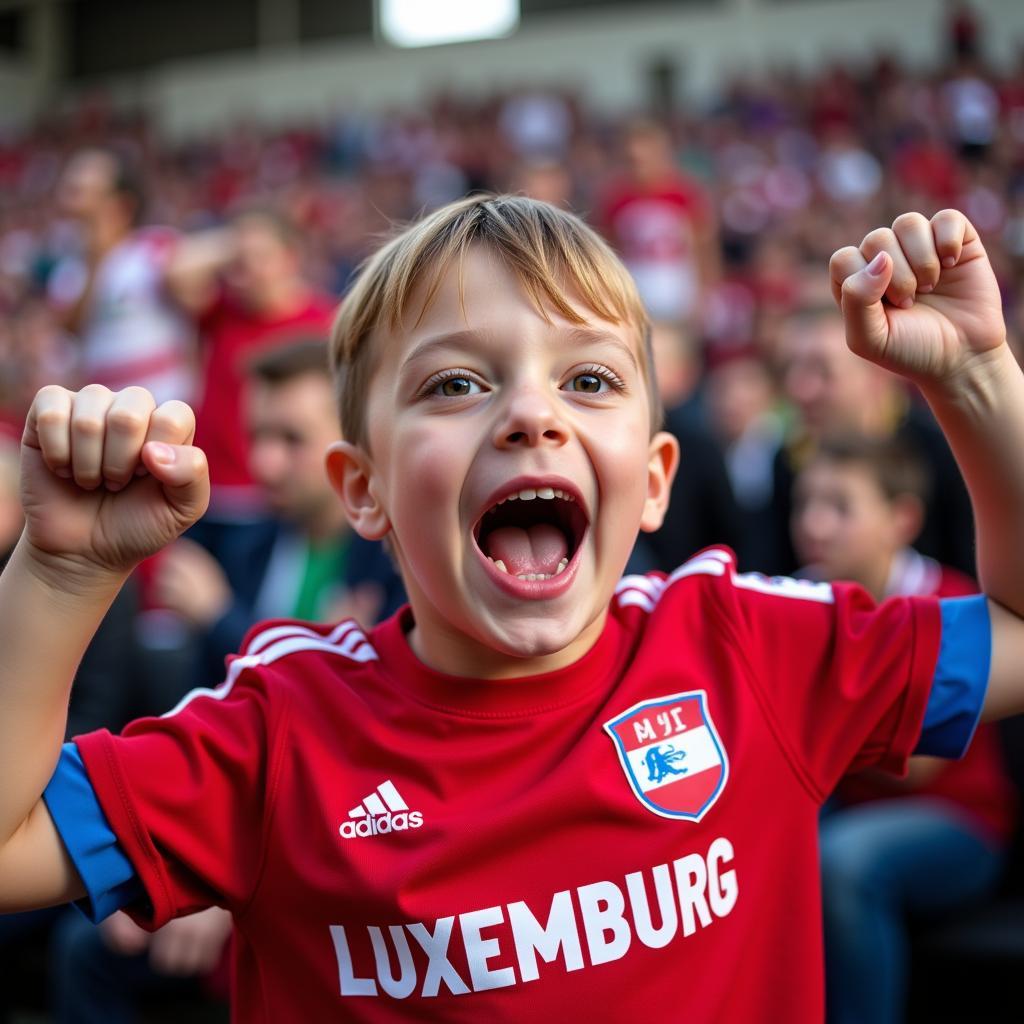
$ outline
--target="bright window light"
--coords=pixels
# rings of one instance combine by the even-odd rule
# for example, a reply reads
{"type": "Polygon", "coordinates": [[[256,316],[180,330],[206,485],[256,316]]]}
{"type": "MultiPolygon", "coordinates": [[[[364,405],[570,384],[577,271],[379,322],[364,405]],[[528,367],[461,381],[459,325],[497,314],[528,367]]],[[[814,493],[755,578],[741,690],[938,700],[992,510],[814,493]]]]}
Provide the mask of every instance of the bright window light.
{"type": "Polygon", "coordinates": [[[503,37],[514,31],[519,23],[519,0],[398,0],[377,0],[377,21],[380,34],[388,42],[399,47],[416,47],[503,37]]]}

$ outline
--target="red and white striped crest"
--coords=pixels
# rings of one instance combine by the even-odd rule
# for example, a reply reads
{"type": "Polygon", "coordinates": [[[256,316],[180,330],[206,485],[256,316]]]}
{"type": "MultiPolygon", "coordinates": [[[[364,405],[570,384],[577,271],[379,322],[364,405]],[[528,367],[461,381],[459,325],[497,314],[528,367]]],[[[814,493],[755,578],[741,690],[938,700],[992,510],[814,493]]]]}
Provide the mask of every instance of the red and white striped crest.
{"type": "Polygon", "coordinates": [[[706,692],[701,690],[652,699],[639,703],[603,725],[614,741],[621,765],[635,795],[652,813],[699,822],[724,790],[728,775],[728,758],[707,709],[706,692]]]}

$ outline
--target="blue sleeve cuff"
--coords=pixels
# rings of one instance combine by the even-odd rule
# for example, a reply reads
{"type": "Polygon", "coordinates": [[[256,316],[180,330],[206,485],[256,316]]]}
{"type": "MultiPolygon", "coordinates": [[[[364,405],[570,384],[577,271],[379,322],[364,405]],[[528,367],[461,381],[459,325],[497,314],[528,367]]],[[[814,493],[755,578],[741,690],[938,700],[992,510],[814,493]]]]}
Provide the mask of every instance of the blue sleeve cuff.
{"type": "Polygon", "coordinates": [[[991,655],[991,629],[986,596],[978,596],[940,600],[941,636],[940,648],[920,737],[914,753],[955,759],[963,756],[969,746],[980,717],[988,684],[991,655]]]}
{"type": "Polygon", "coordinates": [[[123,852],[98,802],[76,745],[65,742],[56,768],[43,796],[56,827],[88,894],[74,904],[95,924],[143,896],[142,886],[130,862],[123,852]]]}

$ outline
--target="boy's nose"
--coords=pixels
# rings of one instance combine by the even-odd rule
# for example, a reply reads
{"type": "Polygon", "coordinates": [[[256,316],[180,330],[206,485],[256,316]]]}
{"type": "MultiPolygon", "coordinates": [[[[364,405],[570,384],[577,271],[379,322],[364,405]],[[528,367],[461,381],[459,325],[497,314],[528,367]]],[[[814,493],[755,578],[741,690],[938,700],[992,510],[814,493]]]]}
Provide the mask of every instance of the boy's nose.
{"type": "Polygon", "coordinates": [[[507,405],[495,431],[494,442],[497,448],[506,448],[522,446],[532,447],[544,444],[558,446],[567,442],[568,429],[555,400],[533,391],[515,395],[507,405]]]}

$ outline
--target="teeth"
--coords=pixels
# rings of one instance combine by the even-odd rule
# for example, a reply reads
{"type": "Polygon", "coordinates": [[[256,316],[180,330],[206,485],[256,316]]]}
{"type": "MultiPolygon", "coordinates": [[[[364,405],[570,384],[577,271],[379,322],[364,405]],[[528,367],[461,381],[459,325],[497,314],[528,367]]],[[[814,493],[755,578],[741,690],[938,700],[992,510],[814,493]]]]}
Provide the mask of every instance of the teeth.
{"type": "MultiPolygon", "coordinates": [[[[524,581],[542,581],[551,579],[565,570],[568,564],[568,558],[563,556],[554,573],[547,574],[541,573],[536,574],[532,573],[518,574],[517,578],[524,581]]],[[[498,561],[496,564],[506,571],[502,562],[498,561]]]]}
{"type": "Polygon", "coordinates": [[[494,563],[499,570],[507,574],[508,572],[507,568],[504,563],[502,559],[493,560],[494,563]]]}
{"type": "Polygon", "coordinates": [[[534,500],[538,498],[549,500],[559,499],[570,502],[576,501],[570,493],[547,486],[537,488],[525,488],[515,493],[506,496],[495,503],[489,511],[493,512],[498,507],[508,501],[519,500],[534,500]]]}

